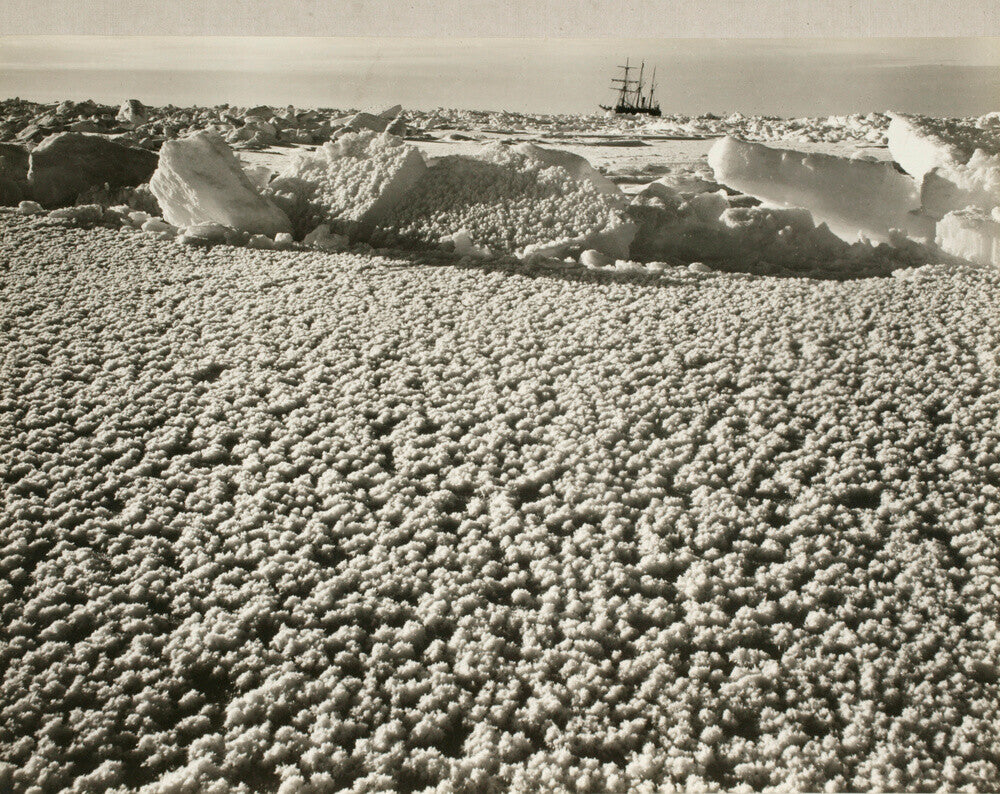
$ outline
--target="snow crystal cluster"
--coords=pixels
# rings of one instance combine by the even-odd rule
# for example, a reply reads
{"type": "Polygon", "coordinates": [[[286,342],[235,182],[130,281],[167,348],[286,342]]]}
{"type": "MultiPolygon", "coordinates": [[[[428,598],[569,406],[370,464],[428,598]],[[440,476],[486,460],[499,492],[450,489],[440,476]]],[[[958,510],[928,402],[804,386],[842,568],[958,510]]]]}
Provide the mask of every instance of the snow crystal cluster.
{"type": "Polygon", "coordinates": [[[703,274],[664,282],[616,280],[584,273],[539,278],[513,270],[426,266],[368,256],[182,247],[112,229],[56,229],[6,211],[0,217],[0,328],[6,340],[0,385],[0,545],[0,789],[7,791],[595,791],[990,791],[1000,778],[1000,428],[1000,275],[991,269],[915,268],[892,278],[845,283],[703,274]]]}

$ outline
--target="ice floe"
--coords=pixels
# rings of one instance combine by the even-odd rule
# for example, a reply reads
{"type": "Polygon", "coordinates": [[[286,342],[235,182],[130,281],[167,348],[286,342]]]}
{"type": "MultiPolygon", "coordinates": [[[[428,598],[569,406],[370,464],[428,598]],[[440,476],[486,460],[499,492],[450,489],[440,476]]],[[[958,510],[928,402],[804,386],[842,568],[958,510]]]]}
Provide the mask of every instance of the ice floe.
{"type": "MultiPolygon", "coordinates": [[[[460,257],[517,257],[529,261],[578,265],[585,250],[597,251],[612,262],[706,261],[713,267],[786,267],[810,273],[824,255],[859,270],[864,262],[905,264],[919,253],[912,243],[938,243],[947,253],[967,249],[955,236],[990,226],[971,222],[970,206],[989,212],[1000,203],[1000,125],[993,116],[950,120],[877,113],[806,119],[784,119],[743,115],[625,119],[602,116],[550,116],[499,111],[310,110],[268,107],[154,108],[130,99],[120,107],[68,102],[44,106],[12,99],[3,104],[0,138],[17,138],[0,152],[0,203],[38,200],[49,207],[75,203],[126,206],[167,227],[148,232],[165,238],[200,224],[219,224],[242,234],[224,236],[227,241],[263,246],[262,233],[279,247],[288,247],[287,233],[297,245],[335,251],[354,244],[445,249],[460,257]],[[20,163],[27,158],[43,162],[48,145],[36,145],[47,134],[73,127],[101,130],[87,135],[101,146],[122,146],[148,160],[161,152],[153,190],[131,178],[100,181],[95,171],[84,184],[54,197],[39,184],[38,195],[20,163]],[[581,147],[641,144],[686,137],[718,138],[708,157],[679,168],[625,154],[599,160],[601,169],[579,153],[581,147]],[[291,158],[274,152],[243,166],[223,140],[240,149],[294,144],[291,158]],[[185,169],[176,153],[185,149],[212,163],[208,181],[185,169]],[[610,174],[605,163],[640,162],[610,174]],[[781,149],[761,145],[759,141],[781,141],[781,149]],[[839,246],[830,240],[831,231],[849,245],[839,246]],[[438,156],[444,146],[461,153],[438,156]],[[808,210],[783,216],[776,210],[808,210]],[[315,152],[301,146],[321,143],[315,152]]],[[[79,156],[60,165],[66,175],[81,172],[79,156]]],[[[90,214],[70,213],[59,221],[89,223],[90,214]]],[[[193,234],[184,238],[215,243],[219,236],[193,234]]],[[[97,223],[108,224],[123,213],[104,212],[97,223]]],[[[122,224],[138,229],[146,225],[123,217],[122,224]]],[[[935,249],[929,245],[920,256],[931,261],[935,249]]]]}

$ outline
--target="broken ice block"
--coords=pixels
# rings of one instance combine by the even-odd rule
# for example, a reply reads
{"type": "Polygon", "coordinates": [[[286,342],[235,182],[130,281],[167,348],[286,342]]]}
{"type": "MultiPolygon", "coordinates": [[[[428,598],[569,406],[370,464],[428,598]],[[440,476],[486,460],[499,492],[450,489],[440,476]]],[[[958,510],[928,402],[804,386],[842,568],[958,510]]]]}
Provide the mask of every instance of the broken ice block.
{"type": "Polygon", "coordinates": [[[924,212],[938,220],[949,212],[961,210],[971,206],[986,210],[1000,204],[1000,155],[989,155],[978,149],[967,163],[945,167],[936,167],[924,175],[921,186],[921,196],[924,212]]]}
{"type": "Polygon", "coordinates": [[[970,208],[949,213],[937,224],[936,243],[943,251],[981,265],[1000,265],[1000,212],[996,209],[991,213],[979,208],[970,208]]]}
{"type": "Polygon", "coordinates": [[[150,180],[150,189],[157,199],[167,222],[179,226],[213,223],[252,233],[274,234],[291,229],[288,217],[268,199],[258,193],[244,172],[232,151],[221,138],[206,132],[200,132],[189,137],[165,142],[161,148],[157,167],[150,180]]]}
{"type": "Polygon", "coordinates": [[[349,239],[346,235],[335,234],[331,232],[329,225],[324,223],[316,227],[313,231],[306,235],[303,241],[306,245],[328,252],[337,252],[345,250],[349,245],[349,239]]]}
{"type": "Polygon", "coordinates": [[[880,241],[888,241],[891,229],[899,229],[916,238],[930,237],[934,227],[914,214],[920,209],[919,189],[914,180],[885,163],[850,159],[824,154],[813,154],[777,149],[726,137],[713,146],[707,157],[718,182],[780,207],[801,207],[809,209],[818,222],[825,222],[832,231],[846,241],[853,242],[861,235],[880,241]]]}
{"type": "Polygon", "coordinates": [[[469,232],[464,228],[452,234],[442,237],[442,243],[452,243],[456,254],[462,257],[468,256],[480,258],[490,257],[491,253],[488,248],[475,245],[469,232]]]}

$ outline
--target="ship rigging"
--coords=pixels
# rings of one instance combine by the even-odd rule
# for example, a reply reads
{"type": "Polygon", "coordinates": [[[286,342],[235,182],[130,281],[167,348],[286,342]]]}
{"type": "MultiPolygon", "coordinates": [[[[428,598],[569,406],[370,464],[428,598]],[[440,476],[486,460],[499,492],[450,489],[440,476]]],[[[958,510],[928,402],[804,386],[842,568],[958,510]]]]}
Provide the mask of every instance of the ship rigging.
{"type": "Polygon", "coordinates": [[[624,71],[622,77],[612,79],[612,88],[617,94],[617,99],[614,106],[599,105],[602,109],[612,111],[617,114],[630,115],[643,114],[653,116],[661,116],[660,104],[654,99],[655,81],[656,71],[654,67],[649,86],[648,96],[643,93],[644,61],[642,61],[638,73],[638,78],[630,78],[630,73],[635,71],[635,67],[631,67],[628,58],[626,64],[618,67],[624,71]]]}

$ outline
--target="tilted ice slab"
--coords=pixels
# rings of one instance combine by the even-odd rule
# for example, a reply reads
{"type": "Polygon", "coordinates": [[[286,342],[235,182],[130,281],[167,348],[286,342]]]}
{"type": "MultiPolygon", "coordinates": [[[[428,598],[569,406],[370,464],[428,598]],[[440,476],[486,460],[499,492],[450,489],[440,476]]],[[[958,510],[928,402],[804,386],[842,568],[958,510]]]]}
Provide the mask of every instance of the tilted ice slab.
{"type": "Polygon", "coordinates": [[[898,229],[915,238],[926,238],[932,235],[932,224],[915,214],[920,208],[919,189],[915,182],[886,163],[849,159],[823,154],[812,154],[776,149],[727,137],[714,144],[707,157],[718,182],[775,205],[808,208],[818,222],[825,222],[834,233],[851,243],[861,235],[884,242],[890,238],[890,230],[898,229]]]}
{"type": "Polygon", "coordinates": [[[157,198],[165,220],[176,226],[217,223],[244,231],[272,236],[292,229],[288,217],[276,206],[256,190],[231,150],[220,137],[206,132],[200,132],[189,137],[165,142],[161,148],[158,165],[150,180],[150,189],[157,198]]]}
{"type": "Polygon", "coordinates": [[[991,213],[979,208],[971,207],[967,209],[948,213],[937,225],[936,242],[941,249],[948,253],[982,265],[1000,265],[1000,208],[995,208],[991,213]]]}

